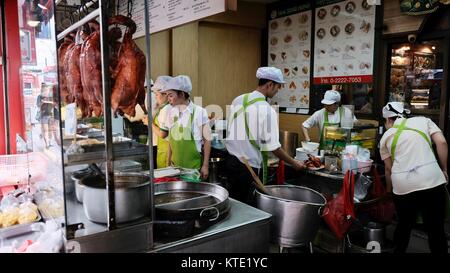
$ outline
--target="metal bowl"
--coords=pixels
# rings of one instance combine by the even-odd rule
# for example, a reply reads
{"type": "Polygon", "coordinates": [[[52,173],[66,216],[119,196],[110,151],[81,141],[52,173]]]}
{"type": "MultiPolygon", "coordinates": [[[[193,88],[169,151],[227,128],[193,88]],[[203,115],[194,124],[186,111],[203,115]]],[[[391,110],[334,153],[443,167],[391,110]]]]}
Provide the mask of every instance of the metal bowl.
{"type": "MultiPolygon", "coordinates": [[[[115,191],[115,209],[116,223],[133,221],[150,214],[150,180],[148,176],[140,173],[116,173],[114,177],[115,191]]],[[[87,176],[81,179],[80,184],[84,186],[83,195],[83,205],[85,213],[88,219],[94,222],[101,223],[107,223],[107,217],[108,207],[106,185],[105,181],[101,176],[95,175],[93,176],[87,176]]]]}
{"type": "Polygon", "coordinates": [[[215,184],[200,182],[197,183],[180,181],[168,182],[155,184],[155,213],[157,219],[174,220],[183,220],[200,219],[210,221],[214,221],[218,219],[220,215],[227,213],[229,209],[228,191],[224,188],[215,184]]]}

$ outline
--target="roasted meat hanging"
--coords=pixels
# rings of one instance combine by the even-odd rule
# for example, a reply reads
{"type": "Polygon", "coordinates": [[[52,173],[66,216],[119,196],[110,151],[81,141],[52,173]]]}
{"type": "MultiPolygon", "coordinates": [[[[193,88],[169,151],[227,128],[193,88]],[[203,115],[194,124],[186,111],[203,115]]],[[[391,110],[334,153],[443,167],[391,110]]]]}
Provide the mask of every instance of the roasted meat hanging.
{"type": "Polygon", "coordinates": [[[101,64],[100,41],[100,36],[99,25],[95,20],[88,23],[92,32],[83,43],[80,52],[80,69],[81,81],[83,89],[83,98],[88,105],[89,117],[92,111],[98,117],[102,115],[102,77],[101,64]]]}
{"type": "Polygon", "coordinates": [[[111,103],[114,113],[122,115],[126,114],[133,117],[135,116],[135,107],[138,103],[146,114],[145,101],[145,91],[144,86],[146,66],[146,60],[145,56],[135,43],[132,38],[133,33],[136,31],[136,25],[132,19],[128,17],[120,15],[110,18],[109,24],[119,24],[127,27],[119,52],[118,58],[118,62],[116,67],[111,75],[114,81],[114,85],[112,89],[111,99],[111,103]]]}
{"type": "Polygon", "coordinates": [[[74,46],[68,50],[64,65],[64,69],[66,73],[67,88],[71,97],[74,98],[77,105],[81,109],[83,117],[87,117],[90,116],[90,112],[87,103],[84,98],[83,93],[83,89],[81,80],[80,67],[80,54],[82,46],[83,41],[88,37],[89,33],[89,29],[86,25],[85,27],[78,30],[74,46]]]}
{"type": "Polygon", "coordinates": [[[73,33],[70,33],[64,38],[63,43],[59,46],[58,51],[58,74],[60,85],[60,90],[61,98],[65,103],[69,103],[73,102],[73,98],[69,95],[69,91],[68,91],[66,78],[65,67],[64,67],[67,50],[74,46],[74,44],[75,32],[71,32],[73,33]]]}

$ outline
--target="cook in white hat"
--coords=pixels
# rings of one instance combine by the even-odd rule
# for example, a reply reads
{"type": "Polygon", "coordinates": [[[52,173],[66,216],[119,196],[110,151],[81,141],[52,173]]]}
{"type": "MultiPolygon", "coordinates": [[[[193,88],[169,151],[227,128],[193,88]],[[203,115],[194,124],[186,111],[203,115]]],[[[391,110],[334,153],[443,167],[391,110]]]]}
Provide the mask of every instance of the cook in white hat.
{"type": "Polygon", "coordinates": [[[448,181],[447,164],[448,145],[440,128],[430,119],[422,116],[408,117],[409,110],[405,109],[402,102],[390,102],[382,109],[386,130],[380,141],[380,157],[384,161],[386,186],[386,192],[392,192],[398,221],[394,234],[394,253],[406,253],[412,229],[420,211],[424,226],[430,227],[427,232],[429,240],[430,252],[435,254],[448,253],[447,236],[445,230],[445,219],[448,215],[448,193],[445,186],[448,181]],[[436,144],[437,158],[433,151],[433,144],[436,144]]]}
{"type": "Polygon", "coordinates": [[[403,102],[390,102],[385,105],[382,110],[383,118],[400,117],[406,117],[407,114],[410,114],[410,110],[404,108],[404,106],[403,102]]]}
{"type": "Polygon", "coordinates": [[[281,70],[274,67],[261,67],[257,69],[256,76],[258,79],[258,87],[252,92],[237,96],[233,101],[228,114],[228,123],[227,138],[225,143],[229,156],[226,163],[227,170],[230,187],[229,192],[231,197],[251,205],[255,205],[254,200],[254,187],[252,183],[253,179],[246,166],[243,157],[247,160],[249,165],[254,168],[257,172],[262,169],[261,175],[263,182],[267,177],[267,156],[268,152],[272,152],[277,157],[292,165],[295,169],[300,169],[304,167],[304,163],[294,159],[283,150],[279,141],[278,115],[266,100],[267,97],[272,98],[279,90],[285,82],[281,70]]]}
{"type": "MultiPolygon", "coordinates": [[[[316,125],[319,129],[320,143],[320,147],[323,148],[324,146],[324,127],[329,126],[340,126],[341,121],[341,117],[344,115],[344,111],[351,111],[343,107],[340,107],[341,96],[339,92],[335,90],[329,90],[325,92],[324,97],[321,102],[325,107],[313,113],[302,125],[302,130],[306,141],[311,141],[309,130],[316,125]]],[[[354,122],[356,119],[354,116],[354,122]]]]}
{"type": "Polygon", "coordinates": [[[169,151],[168,159],[170,164],[179,167],[200,170],[201,178],[206,179],[209,173],[209,160],[211,148],[211,134],[209,125],[209,121],[206,109],[194,104],[190,99],[190,95],[192,92],[192,84],[190,78],[185,75],[179,75],[169,80],[162,90],[163,93],[167,93],[169,103],[172,107],[167,117],[167,122],[169,130],[168,134],[169,138],[169,151]]]}
{"type": "MultiPolygon", "coordinates": [[[[167,114],[170,110],[171,107],[168,102],[166,93],[161,93],[161,91],[164,87],[169,81],[173,77],[164,75],[165,76],[158,76],[155,82],[151,81],[151,88],[152,118],[152,123],[151,121],[153,137],[152,139],[155,168],[163,168],[167,167],[168,147],[168,141],[166,138],[168,130],[167,125],[167,114]]],[[[143,120],[144,124],[148,126],[149,123],[146,115],[143,120]]],[[[146,106],[148,110],[148,108],[146,98],[146,106]]]]}

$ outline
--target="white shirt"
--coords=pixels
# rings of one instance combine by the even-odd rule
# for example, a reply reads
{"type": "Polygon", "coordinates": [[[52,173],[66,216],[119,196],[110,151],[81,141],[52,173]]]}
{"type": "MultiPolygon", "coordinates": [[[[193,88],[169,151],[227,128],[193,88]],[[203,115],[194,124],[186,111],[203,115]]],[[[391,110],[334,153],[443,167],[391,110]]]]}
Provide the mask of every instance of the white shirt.
{"type": "MultiPolygon", "coordinates": [[[[278,116],[275,110],[265,101],[259,101],[247,107],[249,131],[262,151],[273,151],[281,147],[279,140],[278,116]]],[[[250,165],[255,168],[261,168],[262,159],[261,152],[256,149],[250,142],[246,134],[244,114],[242,112],[235,120],[231,120],[235,112],[242,108],[244,95],[241,95],[234,99],[230,108],[229,115],[227,119],[229,123],[228,125],[227,136],[225,143],[227,149],[230,154],[236,156],[240,161],[242,156],[247,159],[250,165]]],[[[249,101],[258,98],[265,98],[265,96],[258,91],[253,91],[249,96],[249,101]]]]}
{"type": "MultiPolygon", "coordinates": [[[[314,125],[319,127],[319,132],[322,133],[321,131],[323,127],[325,121],[324,116],[325,108],[323,108],[315,112],[305,121],[304,121],[302,125],[307,129],[311,129],[314,125]]],[[[341,119],[340,114],[340,109],[338,108],[333,114],[329,113],[328,114],[328,122],[331,123],[340,123],[341,119]]],[[[350,110],[344,107],[344,113],[350,114],[350,110]]],[[[357,120],[355,116],[354,118],[354,122],[358,121],[357,120]]]]}
{"type": "MultiPolygon", "coordinates": [[[[160,111],[158,116],[157,119],[159,126],[160,129],[166,131],[168,131],[169,130],[168,125],[168,114],[171,110],[171,108],[170,104],[166,104],[160,111]]],[[[153,146],[157,146],[157,142],[158,136],[153,130],[153,146]]],[[[156,108],[153,113],[153,117],[156,114],[157,110],[156,108]]]]}
{"type": "Polygon", "coordinates": [[[209,121],[206,109],[203,108],[190,102],[184,110],[180,112],[180,108],[175,106],[176,107],[170,107],[167,114],[165,125],[169,130],[173,127],[174,123],[174,119],[177,118],[180,123],[182,127],[187,127],[191,115],[195,107],[195,112],[192,121],[193,127],[192,132],[193,130],[193,135],[196,145],[197,151],[201,152],[203,142],[202,125],[208,125],[209,121]]]}
{"type": "MultiPolygon", "coordinates": [[[[427,189],[435,187],[446,182],[443,174],[439,166],[435,156],[427,141],[418,133],[410,130],[404,130],[401,134],[398,140],[395,152],[395,160],[392,167],[392,176],[393,192],[398,195],[407,194],[415,191],[427,189]]],[[[419,130],[425,133],[431,142],[431,135],[441,131],[437,125],[428,118],[422,117],[415,117],[407,119],[406,126],[408,127],[419,130]]],[[[381,159],[384,160],[391,157],[391,149],[395,133],[397,132],[397,128],[391,128],[384,133],[380,143],[380,151],[381,159]]],[[[394,125],[399,125],[404,119],[400,118],[395,121],[394,125]]]]}

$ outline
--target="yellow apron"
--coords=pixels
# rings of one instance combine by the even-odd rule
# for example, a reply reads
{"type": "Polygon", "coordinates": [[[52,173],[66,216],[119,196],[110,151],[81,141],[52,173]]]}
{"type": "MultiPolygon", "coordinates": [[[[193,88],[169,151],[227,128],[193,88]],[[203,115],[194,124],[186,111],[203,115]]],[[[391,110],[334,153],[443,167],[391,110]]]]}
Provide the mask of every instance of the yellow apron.
{"type": "MultiPolygon", "coordinates": [[[[157,138],[157,168],[164,168],[168,166],[167,157],[168,159],[168,149],[169,143],[167,139],[161,138],[159,135],[157,138]]],[[[153,119],[153,123],[159,128],[161,129],[158,119],[161,110],[169,104],[165,103],[162,107],[158,109],[153,119]]]]}

